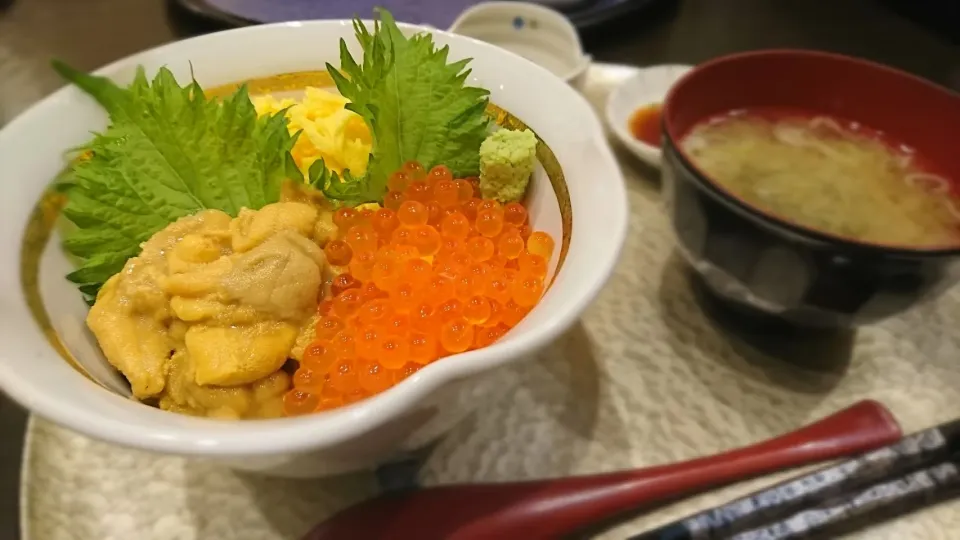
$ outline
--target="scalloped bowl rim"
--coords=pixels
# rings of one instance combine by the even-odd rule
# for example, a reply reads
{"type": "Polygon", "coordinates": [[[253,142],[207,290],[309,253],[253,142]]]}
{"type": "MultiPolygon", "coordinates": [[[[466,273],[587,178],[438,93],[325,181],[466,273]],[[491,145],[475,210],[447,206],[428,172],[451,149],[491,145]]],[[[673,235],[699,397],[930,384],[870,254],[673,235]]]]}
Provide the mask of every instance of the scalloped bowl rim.
{"type": "MultiPolygon", "coordinates": [[[[400,384],[379,395],[333,411],[301,417],[231,422],[184,416],[160,430],[148,423],[134,425],[97,413],[86,407],[69,406],[58,394],[45,389],[38,374],[32,379],[15,371],[7,360],[8,351],[0,351],[0,389],[30,410],[65,427],[108,442],[145,450],[185,455],[230,457],[298,453],[342,443],[372,430],[413,407],[433,391],[450,382],[484,372],[528,355],[555,339],[576,321],[611,275],[626,237],[628,210],[624,180],[609,145],[605,143],[602,126],[588,103],[573,89],[545,69],[514,54],[481,41],[435,29],[427,29],[448,43],[469,42],[471,50],[515,63],[550,87],[550,94],[565,107],[581,108],[577,114],[589,123],[579,125],[590,151],[613,173],[603,189],[610,192],[603,215],[609,248],[592,262],[594,270],[590,276],[578,277],[580,285],[564,299],[563,308],[553,312],[550,320],[528,329],[515,339],[451,357],[426,367],[400,384]]],[[[188,60],[190,51],[208,45],[233,40],[269,40],[271,35],[297,27],[322,32],[334,25],[350,27],[351,20],[328,20],[279,23],[229,30],[183,40],[133,54],[97,70],[96,74],[119,77],[153,53],[188,60]]],[[[53,111],[75,106],[68,102],[79,94],[78,88],[63,87],[18,116],[0,131],[0,154],[15,152],[15,136],[30,123],[53,111]]],[[[26,336],[25,354],[56,354],[37,330],[37,337],[26,336]],[[42,341],[43,351],[34,342],[42,341]]],[[[88,392],[88,397],[129,402],[126,398],[104,390],[78,373],[74,375],[99,393],[88,392]]],[[[2,310],[29,313],[22,295],[6,295],[2,310]]],[[[145,406],[143,418],[149,420],[150,415],[180,415],[145,406]]],[[[18,224],[3,234],[22,238],[24,224],[18,224]]],[[[405,31],[425,30],[418,25],[400,24],[405,31]]],[[[127,405],[115,401],[97,406],[116,407],[127,405]]],[[[575,225],[571,245],[571,258],[577,238],[575,225]]],[[[20,257],[11,257],[4,266],[11,266],[20,257]]],[[[3,280],[7,282],[9,269],[2,269],[3,280]]]]}

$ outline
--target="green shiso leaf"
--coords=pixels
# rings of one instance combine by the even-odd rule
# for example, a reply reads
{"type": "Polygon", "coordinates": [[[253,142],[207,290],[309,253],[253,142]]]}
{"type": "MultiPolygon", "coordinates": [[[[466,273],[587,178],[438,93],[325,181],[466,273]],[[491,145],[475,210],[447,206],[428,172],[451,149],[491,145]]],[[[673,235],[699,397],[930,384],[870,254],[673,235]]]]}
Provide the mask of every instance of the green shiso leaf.
{"type": "Polygon", "coordinates": [[[420,33],[408,38],[404,36],[389,11],[378,9],[379,21],[375,22],[372,33],[358,18],[354,22],[355,35],[364,53],[358,61],[351,55],[344,40],[340,42],[341,69],[326,65],[340,93],[352,101],[347,107],[360,115],[370,127],[374,145],[366,176],[356,178],[315,177],[311,171],[311,181],[330,198],[353,204],[382,200],[390,174],[410,160],[418,161],[427,168],[440,164],[448,166],[456,177],[472,176],[479,173],[479,146],[487,135],[489,121],[484,112],[488,102],[488,90],[464,85],[470,73],[467,67],[469,59],[448,63],[448,47],[437,48],[430,33],[420,33]]]}
{"type": "Polygon", "coordinates": [[[140,68],[129,88],[122,88],[106,78],[85,74],[55,60],[53,67],[59,74],[94,98],[109,113],[111,125],[86,145],[83,158],[76,160],[57,186],[69,196],[63,215],[77,226],[65,236],[64,248],[82,261],[78,268],[67,276],[86,296],[94,296],[107,278],[120,271],[127,260],[139,253],[141,243],[177,219],[205,209],[218,209],[234,216],[244,207],[255,209],[279,200],[283,179],[303,180],[289,155],[297,136],[290,136],[283,112],[259,118],[244,87],[223,100],[208,99],[195,81],[181,88],[170,71],[162,67],[151,82],[140,68]]]}

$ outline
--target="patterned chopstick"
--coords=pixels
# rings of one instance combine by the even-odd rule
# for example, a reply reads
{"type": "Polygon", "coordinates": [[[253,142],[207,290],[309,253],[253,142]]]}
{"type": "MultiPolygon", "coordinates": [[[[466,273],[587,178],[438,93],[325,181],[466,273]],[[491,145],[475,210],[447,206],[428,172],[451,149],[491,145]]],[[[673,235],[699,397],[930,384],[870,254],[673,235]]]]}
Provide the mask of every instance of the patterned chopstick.
{"type": "Polygon", "coordinates": [[[942,462],[933,466],[908,473],[903,476],[871,486],[856,493],[838,497],[815,508],[801,511],[783,520],[732,536],[729,540],[794,540],[820,538],[834,538],[839,534],[897,516],[960,494],[960,455],[955,455],[953,460],[942,462]]]}
{"type": "Polygon", "coordinates": [[[804,508],[817,506],[842,494],[898,476],[919,468],[943,461],[960,450],[960,419],[907,436],[896,443],[840,463],[788,481],[659,528],[633,536],[628,540],[714,540],[725,539],[793,514],[804,508]]]}

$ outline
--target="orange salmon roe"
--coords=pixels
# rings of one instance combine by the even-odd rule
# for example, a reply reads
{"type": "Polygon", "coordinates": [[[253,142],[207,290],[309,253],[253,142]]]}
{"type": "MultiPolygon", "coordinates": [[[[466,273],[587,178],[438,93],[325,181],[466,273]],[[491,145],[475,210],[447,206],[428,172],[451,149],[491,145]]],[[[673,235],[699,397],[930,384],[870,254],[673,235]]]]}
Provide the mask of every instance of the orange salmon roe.
{"type": "Polygon", "coordinates": [[[398,228],[400,224],[395,212],[388,208],[382,208],[373,215],[372,224],[374,229],[381,239],[388,237],[394,230],[398,228]]]}
{"type": "Polygon", "coordinates": [[[341,234],[324,249],[331,264],[342,267],[318,305],[315,339],[305,348],[302,360],[293,377],[294,387],[283,397],[283,413],[292,416],[338,408],[384,391],[416,373],[422,367],[447,356],[490,345],[502,337],[534,307],[545,291],[548,265],[556,245],[547,233],[531,230],[526,207],[518,203],[502,205],[496,201],[480,199],[475,179],[454,179],[449,168],[441,165],[426,170],[420,163],[408,162],[390,177],[382,209],[361,212],[351,208],[342,208],[333,215],[341,234]]]}
{"type": "Polygon", "coordinates": [[[451,170],[444,165],[437,165],[430,170],[427,176],[428,183],[435,184],[441,181],[453,181],[453,176],[451,170]]]}
{"type": "Polygon", "coordinates": [[[317,338],[327,340],[331,339],[344,328],[344,323],[340,318],[334,315],[320,318],[317,323],[315,328],[317,338]]]}
{"type": "Polygon", "coordinates": [[[287,393],[283,398],[283,413],[288,416],[293,416],[305,414],[315,411],[320,403],[319,396],[313,393],[295,388],[287,393]]]}
{"type": "Polygon", "coordinates": [[[375,361],[366,361],[359,364],[358,382],[361,388],[371,394],[375,394],[387,389],[393,385],[394,375],[379,363],[375,361]]]}
{"type": "Polygon", "coordinates": [[[445,238],[455,240],[463,240],[469,235],[471,228],[469,220],[461,212],[453,212],[442,219],[440,229],[441,235],[445,238]]]}
{"type": "Polygon", "coordinates": [[[398,172],[403,172],[410,178],[414,180],[422,180],[426,174],[424,166],[420,163],[416,161],[406,161],[398,172]]]}
{"type": "Polygon", "coordinates": [[[482,209],[478,211],[475,227],[480,234],[487,237],[495,237],[500,234],[503,229],[504,223],[503,211],[498,208],[492,208],[488,209],[482,209]]]}
{"type": "Polygon", "coordinates": [[[402,203],[397,213],[397,217],[401,226],[414,227],[427,224],[429,214],[426,206],[422,203],[415,200],[411,200],[402,203]]]}
{"type": "Polygon", "coordinates": [[[312,369],[321,373],[325,373],[332,362],[336,360],[336,356],[334,352],[323,345],[319,341],[315,341],[305,348],[302,361],[301,366],[312,369]]]}
{"type": "Polygon", "coordinates": [[[403,201],[404,197],[404,191],[390,191],[385,197],[383,206],[387,209],[394,211],[396,211],[399,207],[403,201]]]}
{"type": "Polygon", "coordinates": [[[410,179],[406,173],[402,171],[397,171],[390,176],[388,180],[388,188],[392,191],[404,191],[407,187],[409,185],[410,179]]]}
{"type": "Polygon", "coordinates": [[[415,201],[425,203],[430,200],[432,192],[430,185],[423,181],[415,181],[410,183],[406,190],[403,192],[404,200],[409,201],[415,201]]]}
{"type": "Polygon", "coordinates": [[[360,288],[363,284],[355,278],[349,273],[343,273],[336,276],[331,283],[331,291],[334,299],[342,292],[351,288],[360,288]]]}
{"type": "Polygon", "coordinates": [[[472,223],[476,219],[479,209],[479,208],[483,201],[476,197],[472,197],[461,204],[461,213],[472,223]]]}
{"type": "Polygon", "coordinates": [[[518,232],[513,232],[511,233],[507,233],[499,237],[497,248],[500,255],[507,259],[516,259],[523,252],[525,245],[524,241],[518,232]]]}
{"type": "Polygon", "coordinates": [[[353,251],[349,244],[341,240],[334,240],[329,242],[324,249],[325,254],[329,263],[336,266],[344,266],[348,265],[353,255],[353,251]]]}
{"type": "Polygon", "coordinates": [[[436,202],[441,208],[450,208],[458,204],[459,200],[459,193],[458,188],[455,182],[451,180],[444,179],[436,182],[433,187],[433,195],[436,202]]]}
{"type": "Polygon", "coordinates": [[[333,304],[332,299],[323,299],[318,305],[317,308],[317,316],[325,316],[332,313],[333,304]]]}
{"type": "Polygon", "coordinates": [[[554,241],[550,236],[543,232],[534,232],[529,237],[526,244],[528,252],[534,255],[538,255],[548,261],[552,255],[554,247],[554,241]]]}
{"type": "Polygon", "coordinates": [[[474,196],[474,187],[468,180],[459,179],[454,182],[457,187],[458,197],[458,203],[463,203],[467,201],[474,196]]]}
{"type": "Polygon", "coordinates": [[[359,224],[360,215],[354,208],[345,207],[339,209],[334,213],[333,220],[338,229],[342,231],[346,231],[355,225],[359,224]]]}
{"type": "Polygon", "coordinates": [[[369,251],[364,251],[366,252],[355,253],[352,258],[349,267],[350,273],[356,278],[363,281],[369,280],[372,274],[375,256],[373,252],[369,251]]]}
{"type": "Polygon", "coordinates": [[[525,207],[521,203],[513,202],[506,205],[503,209],[505,223],[518,227],[522,226],[527,221],[527,212],[525,207]]]}

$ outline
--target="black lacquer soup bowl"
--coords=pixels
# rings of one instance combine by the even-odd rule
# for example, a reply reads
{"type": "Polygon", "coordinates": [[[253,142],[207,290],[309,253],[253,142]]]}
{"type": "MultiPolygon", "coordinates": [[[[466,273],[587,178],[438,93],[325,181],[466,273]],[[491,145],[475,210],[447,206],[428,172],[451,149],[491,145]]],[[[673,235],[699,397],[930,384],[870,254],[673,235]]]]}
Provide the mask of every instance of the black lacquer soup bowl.
{"type": "Polygon", "coordinates": [[[802,108],[853,119],[897,135],[925,153],[954,179],[960,179],[960,96],[923,79],[859,59],[810,51],[777,50],[752,52],[723,57],[698,66],[675,84],[664,105],[662,174],[663,192],[680,250],[713,293],[740,308],[806,326],[849,327],[882,319],[929,299],[955,283],[960,272],[960,245],[931,248],[869,244],[811,229],[749,205],[700,172],[680,146],[680,141],[698,121],[730,110],[759,106],[802,108]]]}

